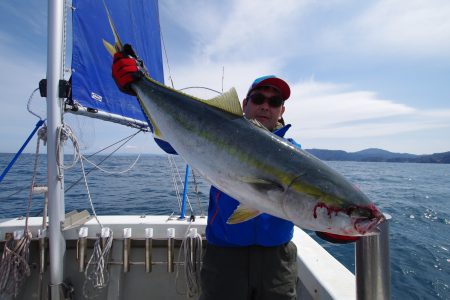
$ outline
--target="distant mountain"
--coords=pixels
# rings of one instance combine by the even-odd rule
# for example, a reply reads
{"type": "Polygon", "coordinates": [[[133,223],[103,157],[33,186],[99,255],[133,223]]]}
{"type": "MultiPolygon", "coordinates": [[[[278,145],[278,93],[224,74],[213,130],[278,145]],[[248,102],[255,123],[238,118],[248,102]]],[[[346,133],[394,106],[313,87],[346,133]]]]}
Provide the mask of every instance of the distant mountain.
{"type": "Polygon", "coordinates": [[[323,160],[332,161],[354,161],[377,162],[401,162],[424,163],[441,163],[450,164],[450,152],[436,153],[429,155],[418,155],[406,153],[395,153],[376,148],[371,148],[360,151],[354,152],[348,152],[340,150],[312,149],[306,149],[306,151],[323,160]]]}

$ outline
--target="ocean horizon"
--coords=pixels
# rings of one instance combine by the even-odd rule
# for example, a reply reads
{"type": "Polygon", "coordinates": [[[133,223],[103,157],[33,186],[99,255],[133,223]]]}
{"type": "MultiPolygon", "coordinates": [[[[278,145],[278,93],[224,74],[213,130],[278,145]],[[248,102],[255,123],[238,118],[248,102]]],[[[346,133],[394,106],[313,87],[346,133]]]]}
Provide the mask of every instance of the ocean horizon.
{"type": "MultiPolygon", "coordinates": [[[[450,165],[446,164],[335,161],[327,161],[327,163],[341,173],[360,188],[383,212],[392,216],[390,223],[390,254],[392,286],[392,299],[450,299],[450,165]]],[[[100,165],[103,171],[96,169],[89,174],[88,181],[91,196],[98,215],[152,214],[163,215],[178,214],[179,206],[172,180],[172,173],[167,155],[151,154],[142,155],[130,171],[122,174],[117,173],[130,167],[139,155],[121,154],[109,158],[100,165]]],[[[24,216],[28,201],[29,189],[35,156],[31,154],[23,154],[0,184],[0,218],[24,216]]],[[[81,177],[80,163],[74,167],[65,171],[65,199],[66,211],[87,209],[91,211],[83,181],[76,183],[81,177]]],[[[188,210],[187,215],[193,214],[198,215],[206,213],[210,185],[197,174],[196,179],[199,194],[195,193],[193,177],[191,175],[189,197],[193,212],[188,210]]],[[[354,245],[336,245],[321,240],[310,231],[309,234],[351,271],[355,273],[354,245]]],[[[46,164],[44,155],[39,155],[39,172],[36,177],[36,184],[46,184],[46,164]]],[[[43,208],[41,195],[33,196],[32,216],[40,215],[43,208]]],[[[0,154],[0,170],[3,170],[12,158],[13,154],[0,154]]],[[[185,165],[182,160],[176,157],[176,165],[183,178],[185,165]]],[[[89,159],[98,164],[106,156],[96,156],[89,159]]],[[[93,168],[89,163],[83,162],[87,170],[93,168]]],[[[70,155],[66,155],[66,165],[70,162],[70,155]]]]}

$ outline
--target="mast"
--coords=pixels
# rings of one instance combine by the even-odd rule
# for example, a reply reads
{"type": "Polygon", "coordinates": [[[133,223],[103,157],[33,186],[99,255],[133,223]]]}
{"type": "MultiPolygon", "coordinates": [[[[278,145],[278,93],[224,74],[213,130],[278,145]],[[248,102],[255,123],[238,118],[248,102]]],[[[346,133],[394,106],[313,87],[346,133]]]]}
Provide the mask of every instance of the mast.
{"type": "Polygon", "coordinates": [[[59,81],[62,77],[63,72],[62,67],[63,51],[64,1],[58,0],[50,0],[48,3],[48,36],[47,59],[47,123],[48,127],[47,140],[47,170],[49,211],[49,234],[50,268],[50,300],[62,299],[60,288],[63,281],[64,271],[64,267],[63,263],[65,251],[65,240],[62,234],[61,225],[64,220],[64,186],[62,168],[58,173],[57,158],[62,162],[63,154],[62,147],[59,147],[59,153],[57,153],[57,141],[58,137],[57,132],[62,123],[62,108],[63,102],[59,95],[59,81]]]}

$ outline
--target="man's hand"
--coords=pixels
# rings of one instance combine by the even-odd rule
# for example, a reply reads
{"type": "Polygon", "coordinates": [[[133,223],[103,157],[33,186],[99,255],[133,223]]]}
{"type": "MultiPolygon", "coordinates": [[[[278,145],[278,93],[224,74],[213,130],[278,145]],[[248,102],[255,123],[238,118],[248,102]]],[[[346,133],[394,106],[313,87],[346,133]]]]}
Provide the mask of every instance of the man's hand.
{"type": "Polygon", "coordinates": [[[112,69],[112,75],[119,89],[123,92],[132,95],[136,95],[132,89],[131,84],[137,81],[144,76],[144,70],[142,61],[139,61],[131,47],[132,46],[126,45],[124,47],[124,51],[118,52],[114,54],[112,69]]]}

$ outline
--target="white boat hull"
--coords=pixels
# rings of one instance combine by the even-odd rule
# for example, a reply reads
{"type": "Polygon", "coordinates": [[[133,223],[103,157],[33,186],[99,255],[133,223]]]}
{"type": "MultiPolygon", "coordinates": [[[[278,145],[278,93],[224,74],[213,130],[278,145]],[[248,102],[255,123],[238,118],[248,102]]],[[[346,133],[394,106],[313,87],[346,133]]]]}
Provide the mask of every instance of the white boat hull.
{"type": "MultiPolygon", "coordinates": [[[[180,245],[190,228],[196,228],[203,238],[206,226],[206,218],[198,218],[193,222],[165,216],[100,216],[99,219],[104,227],[108,227],[114,232],[114,239],[110,257],[109,270],[110,277],[108,286],[100,291],[98,299],[186,299],[186,285],[183,268],[183,255],[179,255],[180,245]],[[145,228],[153,228],[152,268],[151,272],[146,273],[145,262],[145,228]],[[123,233],[125,228],[131,228],[132,233],[129,260],[129,271],[124,273],[123,260],[123,233]],[[168,258],[168,228],[175,228],[174,272],[168,272],[167,262],[168,258]]],[[[299,279],[298,292],[299,299],[356,299],[355,276],[318,244],[304,231],[296,227],[293,240],[298,249],[298,275],[299,279]]],[[[42,227],[42,218],[36,217],[29,220],[29,227],[33,236],[33,240],[30,246],[30,262],[32,273],[22,288],[20,294],[16,299],[47,299],[47,289],[49,282],[48,265],[44,274],[40,277],[39,270],[39,244],[37,238],[38,232],[42,227]]],[[[64,259],[64,276],[66,283],[70,284],[74,291],[72,299],[85,299],[83,295],[83,286],[85,279],[84,272],[80,272],[77,257],[77,243],[80,226],[62,231],[66,242],[66,253],[64,259]]],[[[24,228],[24,219],[2,219],[0,223],[0,241],[4,243],[5,235],[24,228]]],[[[90,220],[81,226],[88,228],[88,237],[87,260],[91,254],[95,238],[101,232],[100,227],[94,218],[90,220]]],[[[0,299],[11,299],[13,298],[0,295],[0,299]]],[[[48,247],[46,253],[46,266],[48,262],[48,247]]]]}

